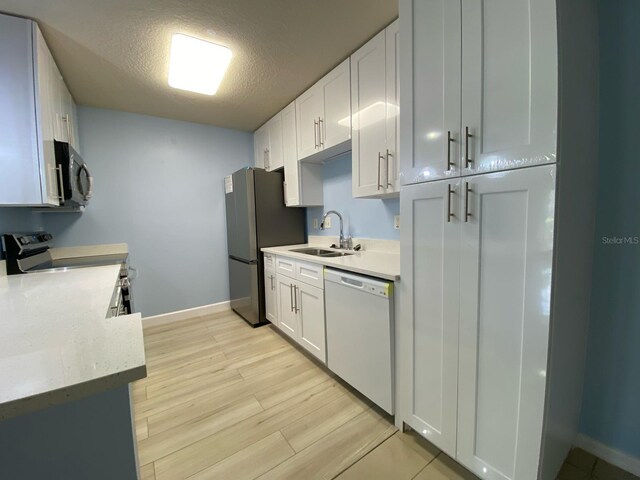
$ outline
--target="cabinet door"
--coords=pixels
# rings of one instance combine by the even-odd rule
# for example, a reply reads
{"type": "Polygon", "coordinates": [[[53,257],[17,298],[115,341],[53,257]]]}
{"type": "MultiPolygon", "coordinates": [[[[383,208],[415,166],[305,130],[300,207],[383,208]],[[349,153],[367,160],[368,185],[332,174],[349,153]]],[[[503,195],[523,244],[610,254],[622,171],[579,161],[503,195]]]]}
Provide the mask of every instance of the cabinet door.
{"type": "Polygon", "coordinates": [[[62,81],[61,85],[62,107],[62,115],[63,127],[65,130],[65,134],[66,141],[75,149],[76,143],[74,128],[74,121],[73,117],[74,103],[73,99],[65,83],[62,81]]]}
{"type": "Polygon", "coordinates": [[[285,200],[286,206],[298,206],[300,203],[300,193],[299,170],[297,151],[296,126],[295,103],[290,103],[282,112],[283,159],[284,167],[285,189],[284,188],[285,200]]]}
{"type": "Polygon", "coordinates": [[[298,316],[295,308],[294,289],[294,280],[285,276],[276,274],[277,286],[277,302],[279,315],[278,316],[278,327],[285,333],[298,342],[298,316]]]}
{"type": "Polygon", "coordinates": [[[51,82],[52,100],[54,111],[54,137],[57,141],[68,142],[68,129],[64,122],[65,101],[64,96],[66,89],[60,72],[52,57],[51,59],[50,66],[51,70],[50,79],[51,82]]]}
{"type": "Polygon", "coordinates": [[[265,303],[266,317],[272,324],[276,325],[278,324],[277,281],[275,270],[265,270],[264,288],[265,290],[265,303]]]}
{"type": "Polygon", "coordinates": [[[458,460],[485,479],[537,479],[543,419],[546,379],[554,224],[555,182],[555,166],[540,166],[534,168],[463,178],[463,195],[468,185],[468,215],[461,228],[460,346],[458,428],[458,460]]]}
{"type": "Polygon", "coordinates": [[[386,89],[385,62],[386,50],[385,31],[382,31],[351,56],[352,147],[352,192],[354,197],[378,196],[386,192],[388,176],[386,162],[387,143],[386,138],[386,89]]]}
{"type": "Polygon", "coordinates": [[[267,153],[266,151],[268,143],[268,128],[266,124],[254,132],[254,166],[257,168],[267,168],[266,157],[267,153]]]}
{"type": "Polygon", "coordinates": [[[322,114],[322,90],[317,83],[295,100],[296,113],[298,160],[303,159],[312,155],[318,151],[320,147],[319,130],[319,120],[322,114]]]}
{"type": "Polygon", "coordinates": [[[463,143],[468,144],[469,151],[464,153],[466,167],[463,174],[470,174],[509,169],[556,161],[557,107],[557,57],[556,0],[462,0],[462,49],[463,53],[462,98],[462,134],[468,129],[471,136],[463,143]]]}
{"type": "Polygon", "coordinates": [[[401,213],[403,220],[401,235],[401,280],[399,287],[402,315],[397,323],[399,375],[399,405],[401,419],[452,457],[456,455],[457,398],[458,380],[459,262],[460,229],[461,219],[459,212],[461,202],[459,178],[406,187],[401,195],[401,213]]]}
{"type": "Polygon", "coordinates": [[[58,80],[54,75],[56,70],[53,58],[39,29],[34,26],[35,51],[37,59],[37,92],[38,120],[41,150],[41,166],[43,190],[43,203],[51,205],[59,205],[59,196],[58,173],[56,169],[54,142],[54,133],[56,126],[56,107],[55,101],[58,97],[58,80]]]}
{"type": "Polygon", "coordinates": [[[284,167],[283,148],[283,130],[281,113],[279,113],[268,122],[268,128],[269,142],[267,148],[267,156],[268,160],[267,165],[267,170],[272,171],[284,167]]]}
{"type": "Polygon", "coordinates": [[[387,142],[386,163],[386,184],[387,192],[400,192],[400,187],[399,176],[400,172],[399,153],[399,136],[400,116],[399,104],[400,100],[399,53],[400,43],[399,39],[400,35],[399,20],[397,20],[387,27],[385,35],[386,49],[386,138],[387,142]]]}
{"type": "Polygon", "coordinates": [[[327,149],[346,141],[351,138],[351,110],[350,79],[350,60],[346,59],[319,82],[322,104],[320,130],[320,149],[327,149]]]}
{"type": "Polygon", "coordinates": [[[449,176],[459,176],[460,127],[461,39],[461,0],[400,0],[401,56],[401,143],[401,184],[418,183],[449,176]]]}
{"type": "Polygon", "coordinates": [[[40,164],[38,156],[38,133],[35,120],[36,114],[36,105],[34,101],[34,66],[31,22],[22,18],[0,15],[0,137],[2,144],[0,151],[0,164],[4,167],[0,177],[0,205],[41,204],[43,201],[40,180],[40,164]]]}
{"type": "Polygon", "coordinates": [[[324,290],[301,282],[297,282],[297,308],[300,322],[299,343],[306,349],[324,363],[326,363],[325,317],[324,298],[324,290]]]}

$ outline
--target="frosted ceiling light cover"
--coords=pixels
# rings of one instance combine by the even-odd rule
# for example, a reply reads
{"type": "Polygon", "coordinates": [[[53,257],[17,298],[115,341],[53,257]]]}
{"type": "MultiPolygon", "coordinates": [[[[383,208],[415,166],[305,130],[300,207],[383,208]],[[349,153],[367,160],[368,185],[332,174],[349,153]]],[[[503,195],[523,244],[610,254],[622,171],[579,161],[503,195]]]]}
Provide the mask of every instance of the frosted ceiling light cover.
{"type": "Polygon", "coordinates": [[[208,95],[214,95],[217,91],[232,58],[232,53],[229,48],[182,34],[174,34],[172,38],[168,82],[171,87],[208,95]]]}

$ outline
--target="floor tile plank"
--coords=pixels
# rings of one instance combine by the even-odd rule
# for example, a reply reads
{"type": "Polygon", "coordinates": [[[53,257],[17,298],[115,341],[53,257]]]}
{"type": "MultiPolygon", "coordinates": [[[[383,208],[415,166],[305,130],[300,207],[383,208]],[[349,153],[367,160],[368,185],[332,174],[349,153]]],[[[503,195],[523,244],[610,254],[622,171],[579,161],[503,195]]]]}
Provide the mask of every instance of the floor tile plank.
{"type": "Polygon", "coordinates": [[[190,477],[189,480],[240,479],[253,479],[276,466],[288,458],[294,455],[295,453],[279,431],[278,431],[228,457],[214,465],[190,477]]]}
{"type": "Polygon", "coordinates": [[[322,479],[331,479],[346,469],[390,436],[396,431],[395,427],[379,415],[371,410],[367,410],[346,423],[260,477],[261,480],[307,479],[311,478],[322,479]]]}

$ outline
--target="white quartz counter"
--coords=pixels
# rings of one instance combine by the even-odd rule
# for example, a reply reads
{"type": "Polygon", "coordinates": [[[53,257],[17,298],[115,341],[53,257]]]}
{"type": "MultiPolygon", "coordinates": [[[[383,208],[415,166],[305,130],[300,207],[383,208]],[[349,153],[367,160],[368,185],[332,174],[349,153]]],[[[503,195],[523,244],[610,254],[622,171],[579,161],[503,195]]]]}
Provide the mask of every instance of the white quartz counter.
{"type": "Polygon", "coordinates": [[[293,252],[292,250],[310,247],[324,248],[328,250],[335,250],[308,244],[262,248],[263,252],[271,253],[307,261],[307,262],[319,264],[326,266],[389,280],[396,281],[400,279],[400,254],[393,252],[372,251],[348,252],[354,254],[342,257],[322,257],[301,253],[293,252]]]}
{"type": "Polygon", "coordinates": [[[0,420],[117,387],[146,376],[143,335],[140,314],[110,318],[106,318],[120,268],[119,264],[52,272],[46,272],[0,277],[0,420]]]}

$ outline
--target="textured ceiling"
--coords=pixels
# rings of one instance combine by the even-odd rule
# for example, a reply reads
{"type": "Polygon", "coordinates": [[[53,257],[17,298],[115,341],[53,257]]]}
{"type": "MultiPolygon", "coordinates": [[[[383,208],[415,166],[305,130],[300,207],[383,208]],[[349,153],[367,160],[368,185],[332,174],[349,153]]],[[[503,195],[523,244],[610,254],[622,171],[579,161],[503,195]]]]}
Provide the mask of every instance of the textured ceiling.
{"type": "Polygon", "coordinates": [[[399,9],[396,0],[48,0],[0,0],[0,11],[36,19],[74,98],[80,104],[159,116],[245,130],[254,130],[395,18],[399,9]],[[176,31],[225,45],[232,49],[234,56],[217,95],[210,97],[173,89],[167,85],[168,64],[171,36],[176,31]]]}

